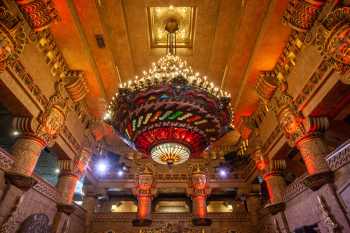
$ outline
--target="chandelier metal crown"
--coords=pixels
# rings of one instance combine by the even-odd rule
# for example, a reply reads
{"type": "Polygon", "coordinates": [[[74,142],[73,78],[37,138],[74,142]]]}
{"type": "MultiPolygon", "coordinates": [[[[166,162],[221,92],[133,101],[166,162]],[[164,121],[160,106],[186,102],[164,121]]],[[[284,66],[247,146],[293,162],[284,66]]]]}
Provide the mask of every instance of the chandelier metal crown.
{"type": "Polygon", "coordinates": [[[232,110],[230,104],[230,94],[223,91],[208,81],[206,76],[202,77],[199,73],[195,73],[187,63],[175,55],[176,27],[173,20],[169,20],[166,29],[169,33],[168,38],[168,53],[152,66],[147,73],[145,70],[140,78],[136,76],[134,80],[121,84],[116,94],[113,98],[107,109],[104,120],[112,126],[117,134],[130,146],[159,163],[171,165],[183,163],[190,157],[199,157],[208,146],[232,129],[232,110]]]}

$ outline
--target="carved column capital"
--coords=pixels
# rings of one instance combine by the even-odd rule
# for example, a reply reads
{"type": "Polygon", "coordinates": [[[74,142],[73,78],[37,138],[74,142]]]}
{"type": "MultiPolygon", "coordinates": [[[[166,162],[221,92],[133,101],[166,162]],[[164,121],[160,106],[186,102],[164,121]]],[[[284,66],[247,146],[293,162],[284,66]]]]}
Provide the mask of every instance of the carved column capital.
{"type": "Polygon", "coordinates": [[[255,88],[256,88],[256,91],[260,99],[266,104],[268,103],[274,94],[278,86],[278,80],[276,74],[272,71],[265,71],[267,72],[262,72],[258,78],[255,88]]]}
{"type": "Polygon", "coordinates": [[[26,35],[24,31],[22,23],[19,18],[12,15],[12,13],[7,10],[3,7],[0,7],[0,39],[1,43],[0,48],[0,72],[2,72],[9,63],[17,58],[21,53],[25,45],[26,41],[26,35]]]}
{"type": "Polygon", "coordinates": [[[69,95],[73,102],[78,102],[85,98],[89,90],[84,76],[84,72],[83,71],[75,70],[71,70],[66,73],[66,76],[64,80],[65,82],[65,87],[69,95]]]}

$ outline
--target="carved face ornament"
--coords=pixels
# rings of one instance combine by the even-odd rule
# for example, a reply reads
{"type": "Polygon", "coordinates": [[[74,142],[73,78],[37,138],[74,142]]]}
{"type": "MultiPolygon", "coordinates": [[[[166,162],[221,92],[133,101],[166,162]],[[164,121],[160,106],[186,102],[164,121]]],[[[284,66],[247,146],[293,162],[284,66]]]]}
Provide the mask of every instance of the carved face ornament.
{"type": "Polygon", "coordinates": [[[46,118],[43,123],[44,125],[43,130],[48,134],[53,136],[56,135],[63,125],[65,120],[65,117],[61,110],[58,107],[54,106],[53,106],[49,112],[46,118]]]}
{"type": "Polygon", "coordinates": [[[280,116],[280,120],[281,126],[285,133],[289,135],[293,134],[299,130],[300,130],[300,120],[296,114],[291,110],[287,108],[282,112],[280,116]]]}
{"type": "Polygon", "coordinates": [[[337,31],[331,39],[328,46],[328,50],[330,55],[336,60],[345,64],[350,64],[350,26],[348,25],[344,25],[338,30],[337,31]]]}
{"type": "Polygon", "coordinates": [[[139,188],[142,189],[150,189],[152,187],[153,181],[153,176],[151,175],[140,175],[139,178],[139,188]]]}
{"type": "Polygon", "coordinates": [[[206,184],[207,182],[205,174],[193,174],[192,176],[192,180],[193,186],[197,189],[204,189],[206,188],[206,184]]]}

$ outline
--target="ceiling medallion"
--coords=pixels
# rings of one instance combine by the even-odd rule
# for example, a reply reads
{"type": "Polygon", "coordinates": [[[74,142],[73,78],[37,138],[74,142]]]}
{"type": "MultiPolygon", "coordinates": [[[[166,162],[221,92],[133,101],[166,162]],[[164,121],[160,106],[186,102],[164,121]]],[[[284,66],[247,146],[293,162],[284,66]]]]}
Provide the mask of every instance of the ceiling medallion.
{"type": "Polygon", "coordinates": [[[175,55],[176,47],[176,33],[178,26],[174,18],[166,19],[167,42],[168,40],[167,54],[152,65],[148,72],[144,71],[142,77],[137,77],[132,81],[120,85],[118,91],[108,107],[104,119],[128,145],[161,164],[166,164],[170,166],[182,163],[191,157],[198,158],[207,147],[232,129],[232,110],[230,104],[230,94],[221,90],[212,83],[209,83],[206,77],[201,77],[199,73],[195,73],[187,63],[175,55]]]}
{"type": "Polygon", "coordinates": [[[183,6],[184,7],[173,6],[168,7],[148,7],[147,9],[149,29],[150,40],[152,48],[163,47],[163,48],[167,47],[167,33],[164,29],[167,23],[167,19],[171,18],[175,18],[178,23],[178,28],[176,41],[177,47],[186,48],[192,48],[193,41],[194,21],[195,11],[195,7],[183,6]]]}

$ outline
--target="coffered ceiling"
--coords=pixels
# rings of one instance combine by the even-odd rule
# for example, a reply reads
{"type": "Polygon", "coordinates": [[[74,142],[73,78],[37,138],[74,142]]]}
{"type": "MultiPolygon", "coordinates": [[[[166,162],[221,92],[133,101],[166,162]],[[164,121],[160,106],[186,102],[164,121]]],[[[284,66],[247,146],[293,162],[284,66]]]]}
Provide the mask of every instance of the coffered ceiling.
{"type": "MultiPolygon", "coordinates": [[[[208,79],[230,92],[232,97],[232,101],[236,114],[236,123],[241,115],[249,115],[255,108],[258,100],[254,88],[259,72],[272,69],[281,53],[290,32],[287,26],[282,25],[281,19],[288,0],[150,0],[55,0],[56,7],[61,18],[61,22],[52,26],[52,31],[68,63],[71,68],[85,71],[90,91],[86,99],[89,109],[95,116],[100,117],[104,109],[105,104],[109,102],[114,94],[120,82],[131,80],[135,75],[139,74],[160,57],[165,54],[165,49],[160,46],[152,33],[157,33],[162,23],[157,21],[163,17],[160,13],[168,14],[170,5],[176,10],[187,9],[182,15],[185,26],[183,46],[177,49],[177,54],[185,59],[197,71],[208,76],[208,79]]],[[[240,137],[236,134],[227,136],[226,142],[232,143],[240,137]]]]}

